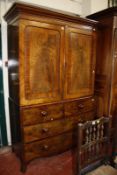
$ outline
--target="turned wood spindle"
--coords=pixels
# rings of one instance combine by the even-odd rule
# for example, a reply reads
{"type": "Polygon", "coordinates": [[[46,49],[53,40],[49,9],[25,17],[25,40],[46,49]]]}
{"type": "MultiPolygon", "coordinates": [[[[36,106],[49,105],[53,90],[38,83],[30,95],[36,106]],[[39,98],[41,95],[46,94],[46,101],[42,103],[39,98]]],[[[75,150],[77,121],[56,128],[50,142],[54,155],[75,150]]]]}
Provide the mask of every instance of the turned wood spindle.
{"type": "Polygon", "coordinates": [[[87,127],[86,131],[86,135],[85,144],[88,144],[89,142],[89,129],[87,127]]]}
{"type": "Polygon", "coordinates": [[[104,124],[101,124],[101,138],[105,137],[104,136],[104,124]]]}
{"type": "Polygon", "coordinates": [[[89,142],[93,141],[92,140],[92,126],[90,126],[89,133],[89,142]]]}
{"type": "Polygon", "coordinates": [[[96,138],[96,132],[95,134],[96,130],[96,127],[94,122],[93,129],[93,140],[97,139],[96,138]]]}
{"type": "Polygon", "coordinates": [[[98,123],[97,126],[97,139],[100,139],[100,123],[98,123]]]}

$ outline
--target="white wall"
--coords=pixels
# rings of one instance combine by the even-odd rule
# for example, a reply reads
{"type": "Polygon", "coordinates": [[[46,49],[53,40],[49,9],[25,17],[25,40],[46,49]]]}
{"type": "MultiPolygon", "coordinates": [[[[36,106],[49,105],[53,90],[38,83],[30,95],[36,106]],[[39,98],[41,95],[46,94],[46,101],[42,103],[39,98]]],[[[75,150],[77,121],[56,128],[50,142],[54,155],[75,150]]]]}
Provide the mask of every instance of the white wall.
{"type": "Polygon", "coordinates": [[[82,16],[88,16],[86,15],[90,14],[91,10],[91,0],[83,0],[82,7],[82,16]]]}
{"type": "Polygon", "coordinates": [[[91,13],[95,13],[96,12],[104,9],[107,8],[108,4],[108,0],[92,0],[91,7],[91,13]]]}
{"type": "Polygon", "coordinates": [[[34,1],[30,0],[20,0],[21,3],[21,1],[23,2],[27,2],[40,5],[53,8],[56,9],[62,10],[78,14],[81,14],[82,12],[82,0],[32,0],[34,1]]]}
{"type": "Polygon", "coordinates": [[[108,6],[108,0],[82,0],[82,15],[85,16],[89,15],[98,11],[100,11],[107,8],[108,6]]]}

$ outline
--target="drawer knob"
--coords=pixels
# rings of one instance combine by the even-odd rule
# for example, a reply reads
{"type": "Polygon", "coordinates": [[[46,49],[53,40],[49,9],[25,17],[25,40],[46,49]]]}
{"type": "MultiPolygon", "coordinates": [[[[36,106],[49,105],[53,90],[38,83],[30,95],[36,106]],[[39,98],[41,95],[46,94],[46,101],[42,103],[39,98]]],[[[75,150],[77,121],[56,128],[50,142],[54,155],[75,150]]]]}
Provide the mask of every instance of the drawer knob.
{"type": "Polygon", "coordinates": [[[48,145],[43,145],[43,149],[46,150],[48,150],[49,146],[48,148],[48,145]]]}
{"type": "Polygon", "coordinates": [[[52,121],[55,119],[51,118],[49,119],[52,121]]]}
{"type": "Polygon", "coordinates": [[[42,116],[46,116],[47,114],[47,112],[45,111],[41,111],[42,116]]]}
{"type": "Polygon", "coordinates": [[[93,98],[90,100],[93,102],[96,100],[93,98]]]}
{"type": "Polygon", "coordinates": [[[41,130],[45,133],[49,131],[49,129],[48,128],[44,128],[41,130]]]}
{"type": "Polygon", "coordinates": [[[80,108],[84,108],[84,105],[83,104],[79,104],[78,107],[80,108]]]}

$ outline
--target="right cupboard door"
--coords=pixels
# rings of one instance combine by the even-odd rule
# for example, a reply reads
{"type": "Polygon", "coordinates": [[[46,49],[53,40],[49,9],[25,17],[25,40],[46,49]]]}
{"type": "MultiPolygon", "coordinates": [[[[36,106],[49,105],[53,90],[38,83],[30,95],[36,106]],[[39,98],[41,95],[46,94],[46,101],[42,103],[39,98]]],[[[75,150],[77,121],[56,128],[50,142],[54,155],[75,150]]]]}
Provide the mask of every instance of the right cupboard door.
{"type": "Polygon", "coordinates": [[[94,85],[95,65],[95,57],[96,41],[96,37],[95,32],[91,27],[87,28],[67,27],[66,28],[66,42],[65,46],[66,46],[65,50],[66,54],[65,61],[65,75],[64,94],[64,98],[66,99],[77,98],[85,96],[88,96],[93,94],[94,85]]]}

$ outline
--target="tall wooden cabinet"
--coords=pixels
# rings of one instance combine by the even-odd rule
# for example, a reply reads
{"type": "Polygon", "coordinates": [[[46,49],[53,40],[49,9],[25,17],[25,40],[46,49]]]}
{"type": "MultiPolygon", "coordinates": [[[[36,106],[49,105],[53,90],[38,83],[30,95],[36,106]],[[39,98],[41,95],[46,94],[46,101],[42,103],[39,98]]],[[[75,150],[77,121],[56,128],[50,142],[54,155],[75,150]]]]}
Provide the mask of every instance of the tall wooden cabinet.
{"type": "Polygon", "coordinates": [[[113,123],[112,127],[114,130],[114,126],[116,123],[117,119],[117,7],[112,7],[88,16],[88,18],[93,19],[99,21],[100,25],[100,28],[98,34],[97,54],[96,69],[96,82],[95,86],[96,90],[96,95],[97,93],[98,98],[102,99],[102,101],[103,107],[102,105],[103,110],[103,114],[112,116],[112,119],[113,123]]]}
{"type": "Polygon", "coordinates": [[[12,137],[13,149],[21,158],[23,167],[31,160],[38,157],[48,156],[59,153],[71,148],[75,143],[73,131],[77,122],[94,119],[96,115],[96,101],[94,97],[95,62],[96,48],[96,26],[97,22],[90,20],[81,18],[75,15],[63,13],[59,11],[55,11],[20,3],[15,3],[7,13],[6,12],[5,18],[8,23],[8,38],[9,60],[8,66],[9,68],[9,86],[10,92],[9,99],[12,137]]]}

